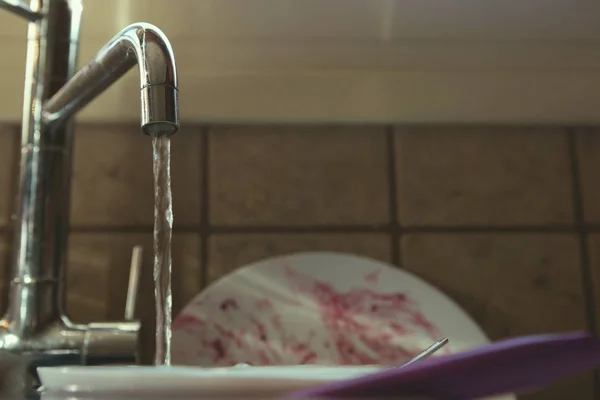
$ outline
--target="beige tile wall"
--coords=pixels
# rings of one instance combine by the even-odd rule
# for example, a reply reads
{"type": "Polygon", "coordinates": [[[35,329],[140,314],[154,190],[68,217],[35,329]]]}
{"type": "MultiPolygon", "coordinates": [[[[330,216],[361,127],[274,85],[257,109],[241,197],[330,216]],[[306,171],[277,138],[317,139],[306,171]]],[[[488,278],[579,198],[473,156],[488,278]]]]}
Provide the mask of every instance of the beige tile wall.
{"type": "MultiPolygon", "coordinates": [[[[175,219],[173,292],[175,309],[179,309],[205,285],[241,265],[268,256],[302,250],[334,250],[351,252],[398,264],[437,285],[471,313],[494,340],[514,335],[594,328],[600,296],[594,296],[594,288],[600,285],[600,184],[600,131],[589,129],[482,127],[357,127],[255,126],[251,127],[187,127],[172,140],[172,165],[175,219]]],[[[152,187],[150,141],[133,126],[80,126],[76,136],[69,252],[67,309],[76,322],[122,318],[132,245],[144,244],[145,258],[139,312],[151,332],[153,321],[153,300],[151,271],[152,187]]],[[[13,201],[18,137],[17,127],[0,126],[0,265],[9,263],[10,237],[10,212],[13,201]]],[[[558,385],[528,399],[592,399],[594,382],[590,375],[558,385]]],[[[147,361],[152,349],[152,334],[144,338],[147,361]]]]}

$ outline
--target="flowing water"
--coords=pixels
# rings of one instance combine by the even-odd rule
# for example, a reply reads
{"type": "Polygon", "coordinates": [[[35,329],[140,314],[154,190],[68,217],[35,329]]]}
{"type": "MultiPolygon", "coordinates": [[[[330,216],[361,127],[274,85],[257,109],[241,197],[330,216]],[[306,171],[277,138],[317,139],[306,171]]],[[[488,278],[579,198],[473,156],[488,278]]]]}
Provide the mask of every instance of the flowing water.
{"type": "Polygon", "coordinates": [[[153,162],[155,206],[154,215],[154,241],[153,245],[154,255],[154,273],[156,308],[156,338],[155,365],[170,365],[171,351],[171,331],[172,309],[171,278],[172,261],[171,254],[171,246],[173,219],[170,170],[170,138],[166,135],[154,135],[152,139],[153,145],[153,162]]]}

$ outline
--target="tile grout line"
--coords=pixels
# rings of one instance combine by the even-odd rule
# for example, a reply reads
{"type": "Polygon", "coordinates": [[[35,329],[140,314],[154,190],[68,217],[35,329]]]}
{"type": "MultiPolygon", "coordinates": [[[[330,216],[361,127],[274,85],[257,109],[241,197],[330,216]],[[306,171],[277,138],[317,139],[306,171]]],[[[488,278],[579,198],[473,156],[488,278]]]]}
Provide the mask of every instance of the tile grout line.
{"type": "Polygon", "coordinates": [[[210,232],[209,213],[209,173],[208,169],[210,164],[208,159],[209,149],[209,127],[202,126],[199,133],[201,138],[199,167],[200,169],[200,224],[199,228],[200,238],[200,260],[200,287],[202,291],[208,284],[207,280],[208,274],[208,241],[210,232]]]}
{"type": "Polygon", "coordinates": [[[402,233],[422,234],[439,233],[445,234],[454,233],[462,234],[475,233],[487,233],[491,234],[508,233],[569,233],[578,231],[573,225],[545,225],[541,226],[517,225],[495,226],[436,226],[430,225],[432,226],[414,226],[402,227],[402,233]]]}
{"type": "Polygon", "coordinates": [[[390,222],[391,257],[392,264],[399,267],[401,264],[400,242],[401,234],[398,218],[397,199],[396,159],[395,150],[395,131],[393,126],[386,126],[386,144],[388,167],[387,173],[388,179],[390,222]]]}
{"type": "Polygon", "coordinates": [[[588,239],[587,231],[584,227],[584,216],[581,181],[577,152],[575,132],[570,128],[567,132],[569,159],[571,166],[572,184],[574,207],[575,229],[578,234],[581,253],[581,264],[584,294],[587,308],[589,329],[596,335],[596,319],[594,295],[594,290],[591,279],[591,270],[589,262],[588,239]]]}
{"type": "MultiPolygon", "coordinates": [[[[588,234],[584,224],[584,214],[581,177],[577,147],[577,140],[576,133],[574,128],[567,129],[568,152],[569,159],[571,166],[572,187],[575,225],[577,231],[580,250],[580,267],[582,275],[582,284],[588,327],[593,335],[597,336],[596,306],[595,301],[594,286],[591,277],[592,277],[589,257],[588,234]]],[[[596,369],[593,374],[593,389],[594,399],[600,396],[600,379],[599,371],[596,369]]]]}
{"type": "MultiPolygon", "coordinates": [[[[393,227],[387,224],[355,225],[295,225],[261,225],[203,226],[195,224],[183,224],[174,226],[173,233],[224,234],[315,234],[319,233],[326,234],[346,233],[350,234],[365,233],[381,233],[391,234],[393,227]]],[[[401,233],[420,234],[448,234],[455,233],[460,234],[483,233],[495,234],[540,233],[578,233],[580,229],[587,233],[600,233],[600,227],[596,225],[585,227],[577,227],[565,225],[527,226],[511,225],[513,226],[424,226],[402,227],[397,228],[401,233]]],[[[70,232],[81,234],[108,233],[122,233],[126,234],[139,233],[151,233],[154,228],[150,225],[82,225],[72,227],[70,232]]],[[[13,229],[9,226],[0,226],[0,234],[10,234],[13,229]]]]}

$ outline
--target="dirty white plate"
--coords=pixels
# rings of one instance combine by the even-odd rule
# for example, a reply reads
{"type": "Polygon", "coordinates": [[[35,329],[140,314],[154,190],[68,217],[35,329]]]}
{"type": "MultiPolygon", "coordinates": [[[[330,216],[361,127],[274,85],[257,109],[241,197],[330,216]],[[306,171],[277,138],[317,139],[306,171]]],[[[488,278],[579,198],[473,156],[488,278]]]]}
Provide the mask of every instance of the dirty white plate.
{"type": "Polygon", "coordinates": [[[201,366],[229,366],[241,363],[256,365],[286,365],[309,364],[332,365],[401,365],[442,337],[447,337],[450,343],[436,355],[453,353],[489,343],[488,339],[476,323],[453,301],[433,286],[406,271],[372,259],[346,254],[326,252],[308,252],[267,259],[240,268],[211,285],[188,304],[173,323],[173,364],[201,366]]]}
{"type": "Polygon", "coordinates": [[[234,396],[279,396],[300,389],[336,380],[347,379],[375,372],[382,368],[375,366],[322,367],[318,366],[237,367],[227,368],[206,368],[175,366],[170,367],[136,366],[103,366],[93,367],[73,366],[71,367],[39,367],[38,373],[44,389],[42,398],[56,398],[56,396],[79,396],[70,398],[87,398],[85,394],[122,396],[131,395],[140,396],[145,394],[157,396],[181,397],[187,395],[197,398],[211,396],[227,397],[234,396]]]}
{"type": "MultiPolygon", "coordinates": [[[[85,392],[93,392],[101,398],[130,398],[134,395],[144,398],[186,396],[191,398],[245,396],[277,396],[306,387],[331,381],[356,377],[377,371],[380,367],[366,364],[399,365],[443,336],[451,339],[444,352],[452,353],[486,344],[488,340],[476,323],[456,304],[433,286],[402,270],[371,259],[336,253],[300,253],[261,261],[242,268],[216,282],[192,301],[175,320],[172,345],[174,363],[195,366],[153,367],[51,367],[38,369],[42,383],[46,389],[43,399],[65,398],[53,394],[68,393],[72,399],[87,399],[85,392]],[[275,365],[256,367],[226,367],[244,362],[259,365],[275,365]],[[197,366],[222,366],[222,368],[201,368],[197,366]]],[[[496,399],[511,400],[514,396],[503,396],[496,399]]]]}
{"type": "MultiPolygon", "coordinates": [[[[41,400],[108,400],[163,399],[197,400],[205,398],[262,398],[275,399],[294,391],[332,381],[354,378],[381,370],[380,366],[334,366],[330,367],[307,365],[301,366],[206,368],[175,366],[170,367],[136,366],[100,366],[42,367],[38,368],[38,374],[44,389],[41,394],[41,400]]],[[[509,395],[491,398],[487,400],[515,400],[514,396],[509,395]]],[[[398,400],[403,400],[399,395],[398,400]]]]}
{"type": "MultiPolygon", "coordinates": [[[[435,355],[454,353],[488,344],[489,340],[478,325],[461,307],[435,287],[402,269],[368,258],[333,252],[302,252],[263,260],[241,267],[212,284],[189,303],[175,320],[173,327],[172,359],[175,364],[202,366],[229,366],[244,362],[255,366],[312,364],[325,365],[401,365],[442,337],[449,338],[449,344],[435,355]]],[[[505,395],[493,399],[514,400],[515,396],[505,395]]]]}

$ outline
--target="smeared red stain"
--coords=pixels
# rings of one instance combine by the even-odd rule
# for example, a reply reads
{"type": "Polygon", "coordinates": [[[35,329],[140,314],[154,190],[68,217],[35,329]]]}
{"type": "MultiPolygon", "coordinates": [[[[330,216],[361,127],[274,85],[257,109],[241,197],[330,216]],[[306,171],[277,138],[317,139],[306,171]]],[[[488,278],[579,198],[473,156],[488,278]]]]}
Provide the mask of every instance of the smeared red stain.
{"type": "Polygon", "coordinates": [[[315,352],[311,352],[309,353],[304,355],[300,361],[299,365],[313,364],[316,362],[317,358],[317,354],[315,352]]]}
{"type": "MultiPolygon", "coordinates": [[[[389,365],[404,363],[423,350],[422,340],[416,345],[411,343],[412,337],[429,338],[432,342],[442,337],[437,327],[423,316],[416,303],[403,293],[381,293],[371,288],[359,287],[343,292],[336,289],[330,284],[299,273],[290,267],[285,265],[285,274],[293,299],[287,299],[284,309],[276,307],[271,299],[263,298],[252,300],[231,297],[218,302],[205,298],[203,313],[214,313],[214,319],[209,321],[187,314],[181,315],[175,322],[174,327],[187,327],[183,331],[198,344],[200,351],[195,357],[207,360],[206,365],[215,366],[230,366],[242,362],[252,365],[309,364],[319,363],[319,349],[335,349],[337,354],[326,355],[326,362],[344,365],[382,364],[389,365]],[[282,321],[292,321],[293,313],[297,313],[301,322],[303,313],[309,312],[314,319],[315,309],[320,335],[312,328],[300,339],[292,322],[287,325],[282,321]],[[238,301],[255,305],[255,314],[250,314],[248,308],[240,310],[238,301]],[[327,332],[324,339],[321,327],[327,332]]],[[[381,270],[364,275],[364,281],[373,286],[378,282],[381,270]]],[[[183,351],[177,354],[190,354],[183,351]]],[[[301,331],[306,332],[306,328],[302,327],[301,331]]]]}
{"type": "Polygon", "coordinates": [[[257,333],[258,339],[262,342],[266,342],[267,340],[267,335],[265,326],[259,321],[255,318],[251,318],[251,323],[255,326],[257,333]]]}
{"type": "Polygon", "coordinates": [[[366,283],[373,285],[378,284],[381,271],[382,270],[377,270],[365,275],[364,278],[363,278],[366,283]]]}
{"type": "Polygon", "coordinates": [[[269,310],[273,309],[273,307],[271,299],[265,298],[264,298],[256,301],[256,305],[259,310],[269,310]]]}
{"type": "Polygon", "coordinates": [[[292,346],[291,345],[292,351],[299,353],[304,352],[311,349],[308,348],[308,345],[305,343],[300,343],[292,346]]]}
{"type": "Polygon", "coordinates": [[[201,319],[195,316],[187,314],[182,314],[172,323],[172,327],[175,329],[179,329],[191,326],[198,325],[203,325],[204,321],[201,319]]]}
{"type": "Polygon", "coordinates": [[[204,299],[202,298],[197,298],[199,299],[194,299],[191,304],[194,306],[199,307],[203,305],[204,303],[204,299]]]}
{"type": "Polygon", "coordinates": [[[397,297],[398,301],[408,301],[408,299],[406,295],[402,293],[396,293],[395,296],[397,297]]]}
{"type": "Polygon", "coordinates": [[[218,361],[219,360],[225,357],[226,353],[225,348],[221,340],[217,339],[213,341],[212,340],[211,345],[212,349],[214,353],[214,359],[218,361]]]}
{"type": "Polygon", "coordinates": [[[219,334],[225,339],[227,339],[230,343],[232,342],[234,343],[236,347],[241,348],[243,347],[243,341],[239,333],[228,329],[219,324],[215,324],[214,326],[219,334]]]}
{"type": "Polygon", "coordinates": [[[271,324],[276,330],[281,331],[283,328],[281,321],[281,317],[277,315],[273,315],[275,316],[271,316],[270,319],[271,324]]]}
{"type": "Polygon", "coordinates": [[[238,304],[236,299],[232,298],[228,298],[228,299],[223,300],[220,305],[220,307],[221,311],[225,311],[229,309],[238,309],[238,304]]]}
{"type": "MultiPolygon", "coordinates": [[[[363,364],[393,364],[407,361],[423,349],[408,348],[397,343],[399,337],[415,334],[424,335],[434,341],[442,336],[437,327],[425,318],[411,299],[403,293],[382,293],[366,288],[357,288],[344,292],[337,291],[332,285],[300,274],[291,268],[286,266],[286,275],[291,287],[295,293],[309,294],[316,303],[322,322],[326,327],[338,352],[339,363],[344,365],[363,364]]],[[[365,276],[365,280],[376,282],[381,271],[376,271],[365,276]]]]}

